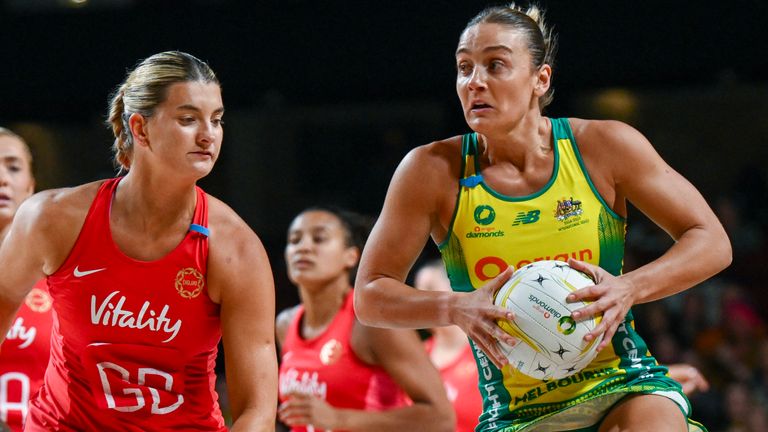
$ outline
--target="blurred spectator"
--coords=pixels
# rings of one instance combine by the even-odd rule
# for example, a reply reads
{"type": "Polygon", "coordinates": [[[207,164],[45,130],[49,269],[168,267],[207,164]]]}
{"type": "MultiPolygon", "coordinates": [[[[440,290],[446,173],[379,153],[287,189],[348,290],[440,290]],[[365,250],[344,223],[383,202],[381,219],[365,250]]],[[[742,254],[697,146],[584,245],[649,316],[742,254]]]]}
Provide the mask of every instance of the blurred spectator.
{"type": "Polygon", "coordinates": [[[750,414],[754,411],[753,407],[753,403],[748,386],[744,383],[740,381],[736,381],[728,385],[726,389],[724,405],[728,423],[726,428],[727,432],[749,432],[748,421],[750,414]]]}

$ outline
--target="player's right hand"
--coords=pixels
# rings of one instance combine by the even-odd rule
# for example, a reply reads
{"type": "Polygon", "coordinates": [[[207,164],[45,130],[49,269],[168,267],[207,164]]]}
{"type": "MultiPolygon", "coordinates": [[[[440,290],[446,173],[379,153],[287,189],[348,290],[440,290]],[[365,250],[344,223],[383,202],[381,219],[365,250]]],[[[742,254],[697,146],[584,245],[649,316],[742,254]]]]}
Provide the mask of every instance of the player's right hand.
{"type": "Polygon", "coordinates": [[[486,355],[497,368],[501,369],[503,365],[508,363],[507,357],[503,353],[498,343],[499,340],[510,346],[514,346],[519,341],[498,326],[497,321],[502,320],[513,321],[515,317],[510,310],[494,305],[494,296],[498,291],[509,279],[514,271],[509,267],[496,277],[474,292],[457,295],[450,308],[450,320],[462,329],[486,355]]]}

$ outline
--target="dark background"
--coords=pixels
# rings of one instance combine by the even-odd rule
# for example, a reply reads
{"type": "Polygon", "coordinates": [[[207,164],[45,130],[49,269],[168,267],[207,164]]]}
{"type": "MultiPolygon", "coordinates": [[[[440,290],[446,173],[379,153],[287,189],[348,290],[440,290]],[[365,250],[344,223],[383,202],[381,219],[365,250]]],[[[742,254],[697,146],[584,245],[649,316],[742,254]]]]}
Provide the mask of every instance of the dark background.
{"type": "MultiPolygon", "coordinates": [[[[454,50],[464,24],[490,1],[379,1],[91,0],[81,3],[65,0],[0,0],[0,124],[21,133],[33,146],[39,188],[69,186],[113,175],[110,132],[104,125],[109,94],[138,60],[164,50],[183,50],[207,61],[221,79],[227,111],[223,153],[212,175],[201,182],[205,189],[231,205],[262,237],[272,260],[277,285],[279,309],[297,303],[296,291],[286,279],[282,253],[287,225],[298,210],[314,204],[335,203],[376,216],[393,170],[408,149],[433,140],[467,132],[455,92],[454,50]]],[[[561,43],[554,74],[555,100],[548,115],[622,119],[645,133],[665,159],[699,188],[722,219],[734,243],[735,265],[700,290],[708,320],[702,326],[720,331],[723,343],[731,341],[723,306],[734,298],[752,305],[763,329],[767,304],[763,286],[768,220],[768,117],[767,2],[760,0],[737,0],[717,3],[685,1],[541,1],[561,43]]],[[[675,321],[683,318],[687,296],[659,303],[671,328],[648,330],[650,348],[670,334],[678,348],[662,361],[690,360],[711,374],[717,384],[709,399],[693,400],[713,429],[730,424],[731,414],[714,415],[709,406],[729,400],[729,383],[748,379],[722,373],[726,361],[701,347],[701,337],[679,334],[675,321]]],[[[667,237],[639,214],[631,211],[626,265],[629,269],[655,258],[671,243],[667,237]]],[[[744,361],[750,370],[759,370],[760,356],[752,351],[744,361]]],[[[754,347],[764,340],[764,333],[749,336],[754,347]]],[[[424,256],[435,256],[435,248],[429,244],[424,256]]],[[[764,368],[768,375],[768,348],[764,368]]]]}
{"type": "MultiPolygon", "coordinates": [[[[0,123],[20,131],[33,145],[38,163],[38,181],[41,188],[71,185],[113,174],[109,130],[103,126],[109,94],[138,60],[163,50],[183,49],[209,62],[221,79],[228,113],[225,144],[219,165],[202,186],[232,205],[272,247],[270,253],[282,248],[285,227],[295,212],[310,204],[331,201],[374,215],[379,210],[390,175],[401,157],[416,145],[467,131],[454,90],[455,68],[453,54],[460,33],[468,19],[489,3],[473,1],[390,1],[82,0],[0,0],[0,83],[0,123]]],[[[764,0],[740,0],[703,5],[698,2],[542,1],[559,36],[560,47],[554,74],[555,100],[547,113],[554,116],[615,118],[629,122],[647,135],[665,157],[713,200],[744,180],[739,177],[747,164],[762,171],[766,158],[766,58],[768,6],[764,0]]]]}

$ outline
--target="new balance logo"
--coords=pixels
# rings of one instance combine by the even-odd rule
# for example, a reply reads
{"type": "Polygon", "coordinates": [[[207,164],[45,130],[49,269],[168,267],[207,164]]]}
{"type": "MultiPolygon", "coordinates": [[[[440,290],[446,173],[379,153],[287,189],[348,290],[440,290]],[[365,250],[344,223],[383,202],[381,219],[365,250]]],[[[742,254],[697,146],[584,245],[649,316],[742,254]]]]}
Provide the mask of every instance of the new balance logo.
{"type": "Polygon", "coordinates": [[[521,224],[529,224],[534,223],[538,221],[540,217],[540,210],[533,210],[526,212],[518,212],[511,226],[517,226],[521,224]]]}
{"type": "Polygon", "coordinates": [[[80,271],[78,266],[77,265],[73,272],[73,275],[78,278],[86,276],[105,270],[107,268],[102,268],[91,270],[80,271]]]}

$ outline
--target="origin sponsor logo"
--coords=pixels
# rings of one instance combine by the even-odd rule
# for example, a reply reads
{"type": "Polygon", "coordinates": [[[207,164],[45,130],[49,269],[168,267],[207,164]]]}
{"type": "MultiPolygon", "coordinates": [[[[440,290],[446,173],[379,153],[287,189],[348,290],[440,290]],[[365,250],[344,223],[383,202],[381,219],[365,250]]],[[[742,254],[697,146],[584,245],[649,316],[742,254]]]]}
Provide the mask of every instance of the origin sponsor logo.
{"type": "Polygon", "coordinates": [[[504,237],[504,231],[498,230],[494,227],[480,226],[476,226],[473,228],[473,232],[466,233],[466,238],[471,239],[476,238],[504,237]]]}
{"type": "Polygon", "coordinates": [[[569,257],[582,261],[592,261],[594,252],[590,249],[583,249],[578,251],[564,252],[558,252],[544,255],[530,259],[523,259],[519,261],[507,263],[505,260],[497,256],[487,256],[480,258],[475,262],[474,269],[475,276],[481,281],[486,281],[492,279],[511,265],[514,269],[518,269],[534,262],[545,260],[554,260],[567,261],[569,257]],[[492,272],[497,269],[496,273],[492,272]]]}

